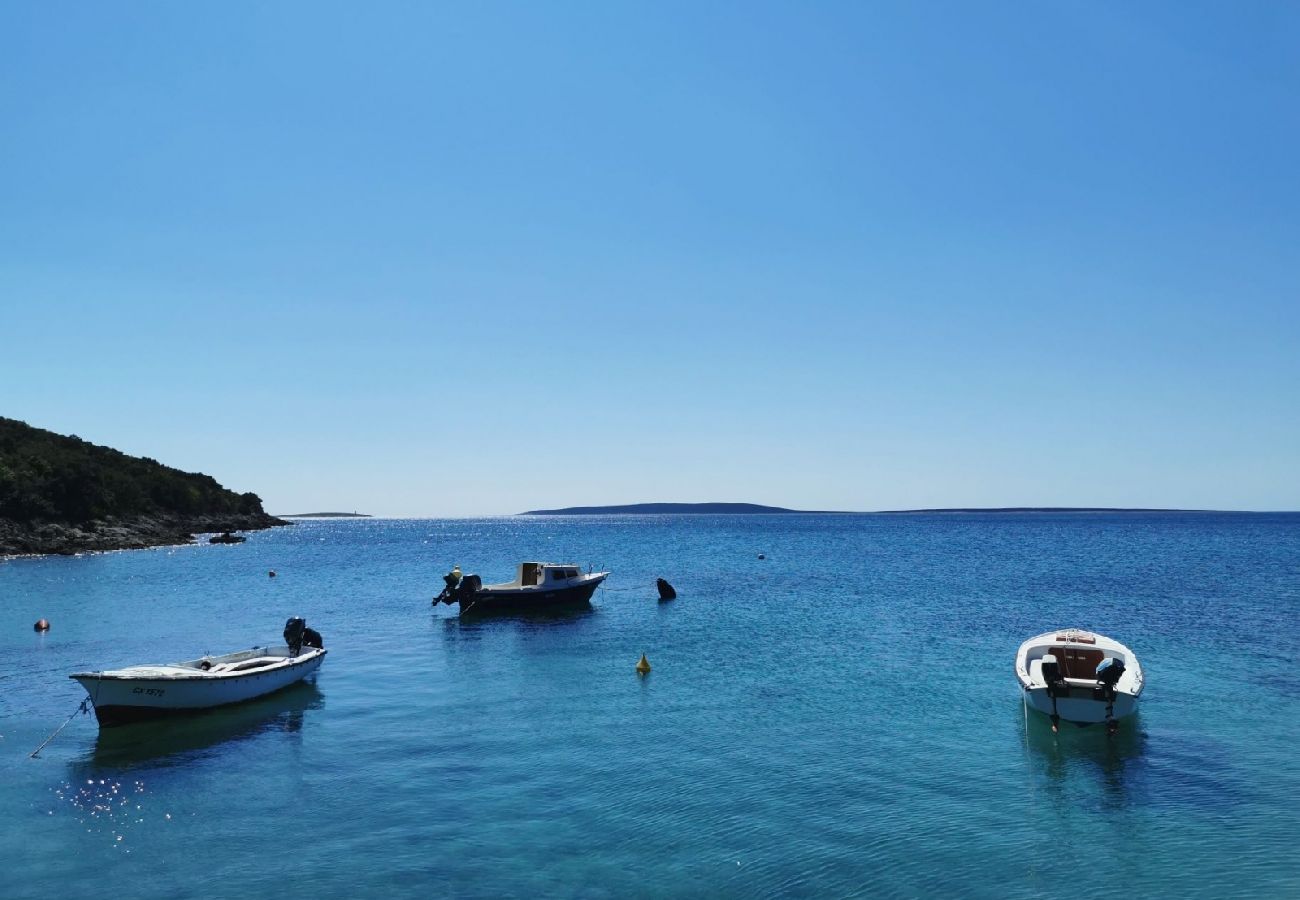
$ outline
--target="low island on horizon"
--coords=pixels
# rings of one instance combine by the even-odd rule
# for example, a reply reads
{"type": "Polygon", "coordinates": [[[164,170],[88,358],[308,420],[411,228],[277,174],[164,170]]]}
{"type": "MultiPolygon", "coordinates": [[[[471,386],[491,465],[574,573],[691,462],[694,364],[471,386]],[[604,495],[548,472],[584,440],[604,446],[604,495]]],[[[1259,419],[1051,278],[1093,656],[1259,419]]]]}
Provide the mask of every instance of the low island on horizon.
{"type": "Polygon", "coordinates": [[[286,514],[278,514],[278,518],[288,519],[311,518],[368,518],[373,517],[369,514],[362,514],[355,512],[312,512],[310,513],[286,514]]]}
{"type": "Polygon", "coordinates": [[[665,502],[599,506],[581,506],[552,509],[531,510],[517,515],[551,515],[562,516],[617,515],[725,514],[736,515],[880,515],[967,513],[1191,513],[1224,512],[1217,510],[1161,508],[1089,507],[989,507],[927,508],[892,510],[858,511],[830,510],[803,510],[747,503],[675,503],[665,502]]]}

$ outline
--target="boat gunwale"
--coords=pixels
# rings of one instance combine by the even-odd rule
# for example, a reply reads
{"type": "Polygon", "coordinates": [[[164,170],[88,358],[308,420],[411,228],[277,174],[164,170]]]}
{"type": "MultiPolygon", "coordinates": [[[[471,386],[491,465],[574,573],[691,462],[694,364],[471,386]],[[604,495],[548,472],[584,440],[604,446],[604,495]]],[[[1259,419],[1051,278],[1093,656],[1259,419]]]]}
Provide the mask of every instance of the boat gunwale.
{"type": "MultiPolygon", "coordinates": [[[[1024,692],[1047,690],[1047,686],[1033,683],[1027,657],[1030,650],[1037,646],[1078,646],[1124,654],[1125,667],[1133,673],[1132,686],[1127,688],[1115,687],[1118,693],[1137,698],[1141,694],[1145,684],[1145,674],[1137,655],[1125,644],[1100,633],[1076,628],[1058,628],[1032,637],[1022,642],[1017,651],[1014,666],[1016,676],[1024,692]],[[1071,635],[1088,635],[1093,641],[1075,641],[1071,635]]],[[[1095,682],[1088,679],[1067,678],[1066,681],[1077,687],[1085,687],[1095,682]]]]}
{"type": "Polygon", "coordinates": [[[511,593],[550,593],[582,588],[593,582],[598,585],[609,576],[611,572],[597,572],[595,573],[583,573],[566,580],[562,583],[550,582],[544,584],[522,585],[516,581],[492,584],[483,584],[473,593],[477,594],[486,593],[496,594],[511,593]]]}
{"type": "Polygon", "coordinates": [[[328,652],[325,648],[312,648],[314,652],[301,654],[296,657],[288,657],[261,667],[237,672],[215,672],[196,669],[194,674],[147,675],[137,674],[120,674],[126,670],[111,670],[100,672],[82,672],[69,674],[69,678],[80,681],[84,679],[99,681],[163,681],[167,682],[184,681],[231,681],[296,667],[322,657],[328,652]]]}

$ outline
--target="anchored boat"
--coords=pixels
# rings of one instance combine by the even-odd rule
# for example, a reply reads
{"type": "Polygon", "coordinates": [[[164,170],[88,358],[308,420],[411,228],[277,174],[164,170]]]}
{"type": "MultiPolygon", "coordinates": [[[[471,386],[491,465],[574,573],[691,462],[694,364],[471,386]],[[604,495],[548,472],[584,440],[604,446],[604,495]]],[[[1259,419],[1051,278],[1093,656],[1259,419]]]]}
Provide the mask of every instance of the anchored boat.
{"type": "Polygon", "coordinates": [[[290,618],[284,630],[285,647],[259,647],[218,656],[205,656],[198,659],[162,665],[142,665],[107,671],[75,673],[70,676],[85,688],[94,707],[100,726],[107,727],[178,713],[192,712],[244,701],[265,695],[298,682],[318,669],[326,653],[320,634],[307,626],[302,618],[290,618]]]}
{"type": "Polygon", "coordinates": [[[445,578],[447,586],[433,602],[459,603],[461,615],[506,611],[534,611],[567,608],[588,604],[597,587],[609,576],[608,572],[583,572],[576,565],[535,562],[522,562],[518,568],[516,578],[510,582],[483,585],[478,575],[471,574],[460,577],[458,568],[445,578]]]}
{"type": "Polygon", "coordinates": [[[1118,720],[1135,712],[1144,681],[1142,670],[1135,654],[1123,644],[1101,635],[1079,629],[1067,629],[1046,633],[1025,641],[1017,652],[1015,667],[1027,703],[1051,718],[1054,732],[1061,719],[1082,726],[1105,722],[1110,733],[1117,731],[1118,720]]]}

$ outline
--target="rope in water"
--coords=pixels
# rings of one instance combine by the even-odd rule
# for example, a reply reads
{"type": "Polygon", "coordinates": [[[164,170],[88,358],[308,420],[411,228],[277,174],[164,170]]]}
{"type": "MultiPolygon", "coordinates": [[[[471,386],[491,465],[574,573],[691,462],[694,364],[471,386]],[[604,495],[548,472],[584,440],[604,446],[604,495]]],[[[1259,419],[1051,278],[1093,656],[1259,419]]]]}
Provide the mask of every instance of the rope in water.
{"type": "Polygon", "coordinates": [[[37,758],[38,754],[79,714],[89,713],[89,708],[90,698],[88,697],[81,701],[77,709],[68,718],[65,722],[61,725],[39,746],[29,755],[29,758],[37,758]]]}

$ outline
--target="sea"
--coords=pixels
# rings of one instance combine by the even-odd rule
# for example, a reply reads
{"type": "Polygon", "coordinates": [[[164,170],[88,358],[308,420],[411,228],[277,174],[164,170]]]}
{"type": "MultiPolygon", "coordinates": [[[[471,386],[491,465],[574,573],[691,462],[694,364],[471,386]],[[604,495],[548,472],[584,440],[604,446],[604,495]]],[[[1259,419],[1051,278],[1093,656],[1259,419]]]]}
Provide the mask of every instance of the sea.
{"type": "Polygon", "coordinates": [[[1300,515],[1105,512],[307,520],[251,535],[242,546],[200,545],[0,562],[0,898],[12,898],[420,897],[1300,897],[1300,515]],[[212,655],[277,641],[290,615],[321,631],[329,654],[314,681],[223,711],[100,731],[69,672],[212,655]],[[1012,669],[1016,648],[1027,637],[1065,626],[1094,630],[1129,645],[1147,673],[1139,712],[1109,738],[1102,727],[1051,730],[1045,717],[1025,707],[1012,669]],[[453,564],[490,582],[510,580],[521,560],[564,562],[613,572],[587,611],[461,621],[456,608],[430,603],[453,564]],[[658,601],[657,577],[675,585],[677,600],[658,601]],[[34,759],[29,754],[65,722],[66,726],[34,759]]]}

